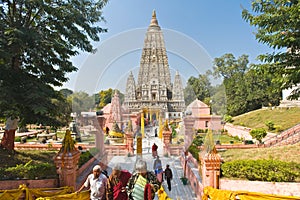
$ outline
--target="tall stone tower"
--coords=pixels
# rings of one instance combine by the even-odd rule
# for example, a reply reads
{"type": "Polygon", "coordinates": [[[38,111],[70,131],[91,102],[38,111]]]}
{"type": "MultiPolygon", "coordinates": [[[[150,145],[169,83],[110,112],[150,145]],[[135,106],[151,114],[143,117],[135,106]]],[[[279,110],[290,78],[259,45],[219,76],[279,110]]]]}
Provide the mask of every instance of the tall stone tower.
{"type": "Polygon", "coordinates": [[[145,109],[150,111],[163,113],[162,117],[167,118],[181,118],[185,107],[182,84],[180,76],[178,72],[176,74],[173,85],[171,81],[171,76],[169,67],[167,54],[165,46],[163,34],[157,20],[155,11],[153,11],[151,21],[145,36],[144,45],[141,57],[138,78],[136,83],[133,75],[131,72],[127,80],[124,104],[129,112],[138,112],[145,109]]]}
{"type": "Polygon", "coordinates": [[[115,91],[114,95],[111,101],[111,105],[110,116],[108,120],[108,122],[112,123],[116,122],[119,126],[121,126],[122,116],[120,102],[119,95],[117,91],[115,91]]]}

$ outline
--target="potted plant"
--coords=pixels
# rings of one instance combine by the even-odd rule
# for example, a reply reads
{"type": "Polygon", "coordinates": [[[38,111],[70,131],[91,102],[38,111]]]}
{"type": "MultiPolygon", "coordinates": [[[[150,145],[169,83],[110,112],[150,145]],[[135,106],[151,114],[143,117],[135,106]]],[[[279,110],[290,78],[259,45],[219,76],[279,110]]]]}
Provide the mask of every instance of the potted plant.
{"type": "Polygon", "coordinates": [[[182,181],[183,185],[187,185],[188,179],[185,177],[181,177],[180,180],[182,181]]]}

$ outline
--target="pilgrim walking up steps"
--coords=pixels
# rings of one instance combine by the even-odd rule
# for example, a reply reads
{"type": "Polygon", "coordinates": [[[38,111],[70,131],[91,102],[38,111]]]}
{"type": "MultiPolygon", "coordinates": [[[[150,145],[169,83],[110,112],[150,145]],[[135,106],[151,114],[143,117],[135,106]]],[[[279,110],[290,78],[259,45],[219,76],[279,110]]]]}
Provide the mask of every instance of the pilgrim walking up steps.
{"type": "Polygon", "coordinates": [[[102,171],[102,170],[101,166],[97,165],[95,165],[93,169],[93,173],[89,175],[83,185],[81,186],[77,192],[79,193],[80,192],[85,188],[89,188],[90,190],[90,200],[105,200],[106,198],[106,189],[107,179],[105,175],[101,173],[102,171]]]}
{"type": "Polygon", "coordinates": [[[127,185],[127,189],[128,195],[130,200],[136,200],[145,199],[149,200],[154,199],[155,195],[155,193],[159,190],[160,186],[161,186],[154,173],[150,171],[147,170],[147,162],[141,159],[138,159],[135,165],[135,171],[132,176],[129,180],[127,185]]]}
{"type": "Polygon", "coordinates": [[[170,170],[170,165],[168,164],[167,163],[166,168],[164,171],[165,178],[167,182],[168,190],[171,191],[171,181],[173,178],[173,174],[171,168],[170,170]]]}
{"type": "Polygon", "coordinates": [[[153,169],[157,178],[160,183],[162,183],[163,179],[163,172],[162,163],[158,155],[157,156],[155,160],[153,165],[153,169]]]}
{"type": "Polygon", "coordinates": [[[113,167],[111,175],[109,176],[107,185],[106,190],[106,199],[109,200],[127,200],[128,198],[127,191],[126,193],[126,188],[128,181],[130,178],[132,174],[126,170],[122,170],[121,166],[118,164],[117,164],[113,167]]]}
{"type": "Polygon", "coordinates": [[[152,145],[152,154],[153,158],[156,158],[157,157],[157,153],[158,147],[155,143],[152,145]]]}

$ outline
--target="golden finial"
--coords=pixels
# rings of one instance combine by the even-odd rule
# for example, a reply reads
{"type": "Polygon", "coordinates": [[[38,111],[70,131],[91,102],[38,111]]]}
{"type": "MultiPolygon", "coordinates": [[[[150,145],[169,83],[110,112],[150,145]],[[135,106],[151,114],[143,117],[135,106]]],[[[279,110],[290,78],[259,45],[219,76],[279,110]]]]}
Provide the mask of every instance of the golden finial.
{"type": "Polygon", "coordinates": [[[152,18],[155,18],[156,20],[156,13],[155,8],[152,13],[152,18]]]}
{"type": "Polygon", "coordinates": [[[151,21],[150,26],[158,26],[158,22],[156,16],[156,12],[154,9],[152,13],[152,17],[151,21]]]}

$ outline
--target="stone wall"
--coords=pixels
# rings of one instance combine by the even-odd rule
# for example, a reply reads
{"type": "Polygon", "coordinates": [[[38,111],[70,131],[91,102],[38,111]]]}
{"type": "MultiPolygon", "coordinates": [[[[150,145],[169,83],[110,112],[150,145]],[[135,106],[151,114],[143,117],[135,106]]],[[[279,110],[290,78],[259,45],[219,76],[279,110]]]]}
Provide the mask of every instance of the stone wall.
{"type": "MultiPolygon", "coordinates": [[[[203,194],[203,186],[201,182],[201,178],[199,174],[199,169],[198,162],[195,160],[189,152],[188,158],[189,156],[189,160],[186,166],[186,176],[188,179],[190,183],[190,185],[197,197],[197,199],[201,199],[201,197],[203,194]]],[[[184,168],[184,163],[185,161],[183,156],[180,156],[180,159],[182,167],[184,168]]]]}
{"type": "Polygon", "coordinates": [[[224,129],[228,131],[228,134],[234,137],[235,136],[240,137],[238,138],[242,138],[246,140],[252,140],[252,138],[250,134],[248,133],[252,130],[251,129],[246,127],[240,126],[236,126],[232,124],[228,123],[227,122],[224,126],[224,129]]]}
{"type": "Polygon", "coordinates": [[[126,144],[121,144],[119,145],[105,145],[105,150],[109,157],[114,156],[127,156],[128,152],[128,148],[126,144]]]}
{"type": "Polygon", "coordinates": [[[177,156],[181,155],[183,150],[183,146],[175,145],[168,145],[165,147],[166,153],[167,154],[169,155],[167,156],[177,156]]]}
{"type": "Polygon", "coordinates": [[[288,196],[299,196],[300,198],[300,183],[295,183],[275,182],[269,182],[253,181],[237,180],[233,180],[221,179],[220,184],[220,189],[224,190],[239,191],[259,192],[260,193],[270,194],[288,196]]]}
{"type": "Polygon", "coordinates": [[[58,180],[59,179],[45,179],[41,180],[10,180],[0,181],[0,190],[5,190],[18,189],[20,185],[24,184],[27,185],[28,188],[55,188],[59,187],[58,180]]]}

